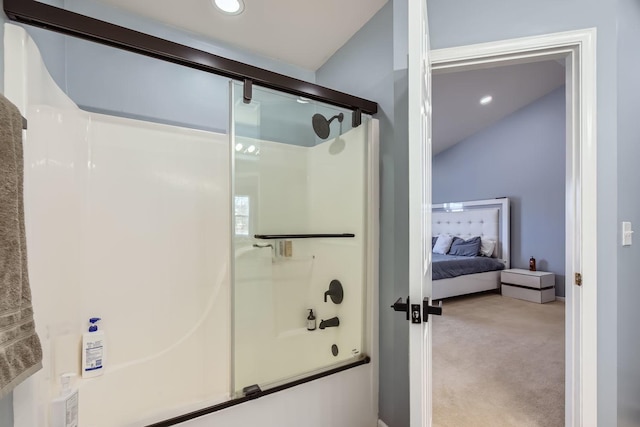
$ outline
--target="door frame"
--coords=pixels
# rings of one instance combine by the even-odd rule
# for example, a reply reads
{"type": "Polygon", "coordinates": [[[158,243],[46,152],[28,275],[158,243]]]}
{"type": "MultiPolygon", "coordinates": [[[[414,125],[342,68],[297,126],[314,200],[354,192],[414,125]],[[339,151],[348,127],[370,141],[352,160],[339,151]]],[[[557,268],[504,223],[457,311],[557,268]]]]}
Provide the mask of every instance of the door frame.
{"type": "Polygon", "coordinates": [[[458,71],[545,60],[566,58],[566,144],[565,269],[568,285],[565,292],[565,426],[595,425],[597,418],[597,210],[596,176],[597,171],[596,42],[596,28],[549,34],[434,50],[430,52],[432,73],[458,71]],[[582,286],[576,285],[574,279],[576,273],[581,274],[582,286]]]}

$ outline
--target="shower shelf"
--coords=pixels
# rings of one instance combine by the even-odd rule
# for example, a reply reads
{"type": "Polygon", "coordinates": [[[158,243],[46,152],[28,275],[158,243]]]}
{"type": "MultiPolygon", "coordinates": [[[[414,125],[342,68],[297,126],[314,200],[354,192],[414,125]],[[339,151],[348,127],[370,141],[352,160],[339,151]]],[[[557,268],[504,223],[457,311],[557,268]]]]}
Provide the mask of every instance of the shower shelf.
{"type": "Polygon", "coordinates": [[[273,239],[290,239],[313,238],[352,238],[356,235],[352,233],[343,233],[341,234],[290,234],[270,235],[256,234],[253,238],[260,239],[270,240],[273,239]]]}

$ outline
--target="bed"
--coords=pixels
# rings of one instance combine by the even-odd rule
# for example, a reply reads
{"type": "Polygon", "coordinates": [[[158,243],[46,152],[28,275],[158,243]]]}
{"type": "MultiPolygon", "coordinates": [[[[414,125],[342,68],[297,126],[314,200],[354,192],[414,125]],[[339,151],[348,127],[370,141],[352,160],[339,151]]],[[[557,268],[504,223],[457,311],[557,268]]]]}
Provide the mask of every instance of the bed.
{"type": "Polygon", "coordinates": [[[495,245],[486,256],[464,256],[432,253],[432,299],[436,300],[460,295],[500,289],[500,270],[510,268],[509,244],[510,216],[508,198],[480,200],[481,201],[448,203],[432,206],[432,236],[450,235],[466,241],[479,235],[483,243],[493,241],[495,245]]]}

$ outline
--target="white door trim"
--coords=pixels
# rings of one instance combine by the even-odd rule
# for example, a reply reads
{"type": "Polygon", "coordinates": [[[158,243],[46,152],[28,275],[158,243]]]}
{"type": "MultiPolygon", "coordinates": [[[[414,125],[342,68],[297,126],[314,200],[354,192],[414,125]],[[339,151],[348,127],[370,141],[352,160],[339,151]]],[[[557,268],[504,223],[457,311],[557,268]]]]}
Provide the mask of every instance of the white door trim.
{"type": "Polygon", "coordinates": [[[596,182],[597,172],[596,127],[596,28],[586,29],[435,50],[431,51],[432,70],[434,74],[440,71],[482,68],[524,62],[562,58],[567,58],[567,100],[566,225],[566,286],[565,397],[565,426],[595,426],[597,422],[597,204],[596,182]],[[575,286],[573,278],[576,271],[582,274],[582,287],[575,286]]]}

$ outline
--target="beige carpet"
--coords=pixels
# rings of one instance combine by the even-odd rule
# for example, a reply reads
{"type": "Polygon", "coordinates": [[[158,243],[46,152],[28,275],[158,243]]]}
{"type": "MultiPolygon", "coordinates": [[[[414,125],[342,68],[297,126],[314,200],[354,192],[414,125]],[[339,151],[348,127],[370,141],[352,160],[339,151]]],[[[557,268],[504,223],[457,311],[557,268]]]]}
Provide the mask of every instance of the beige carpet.
{"type": "Polygon", "coordinates": [[[434,316],[433,333],[433,427],[536,426],[555,427],[564,425],[564,303],[557,301],[545,304],[536,304],[491,293],[447,299],[443,303],[443,317],[434,316]]]}

